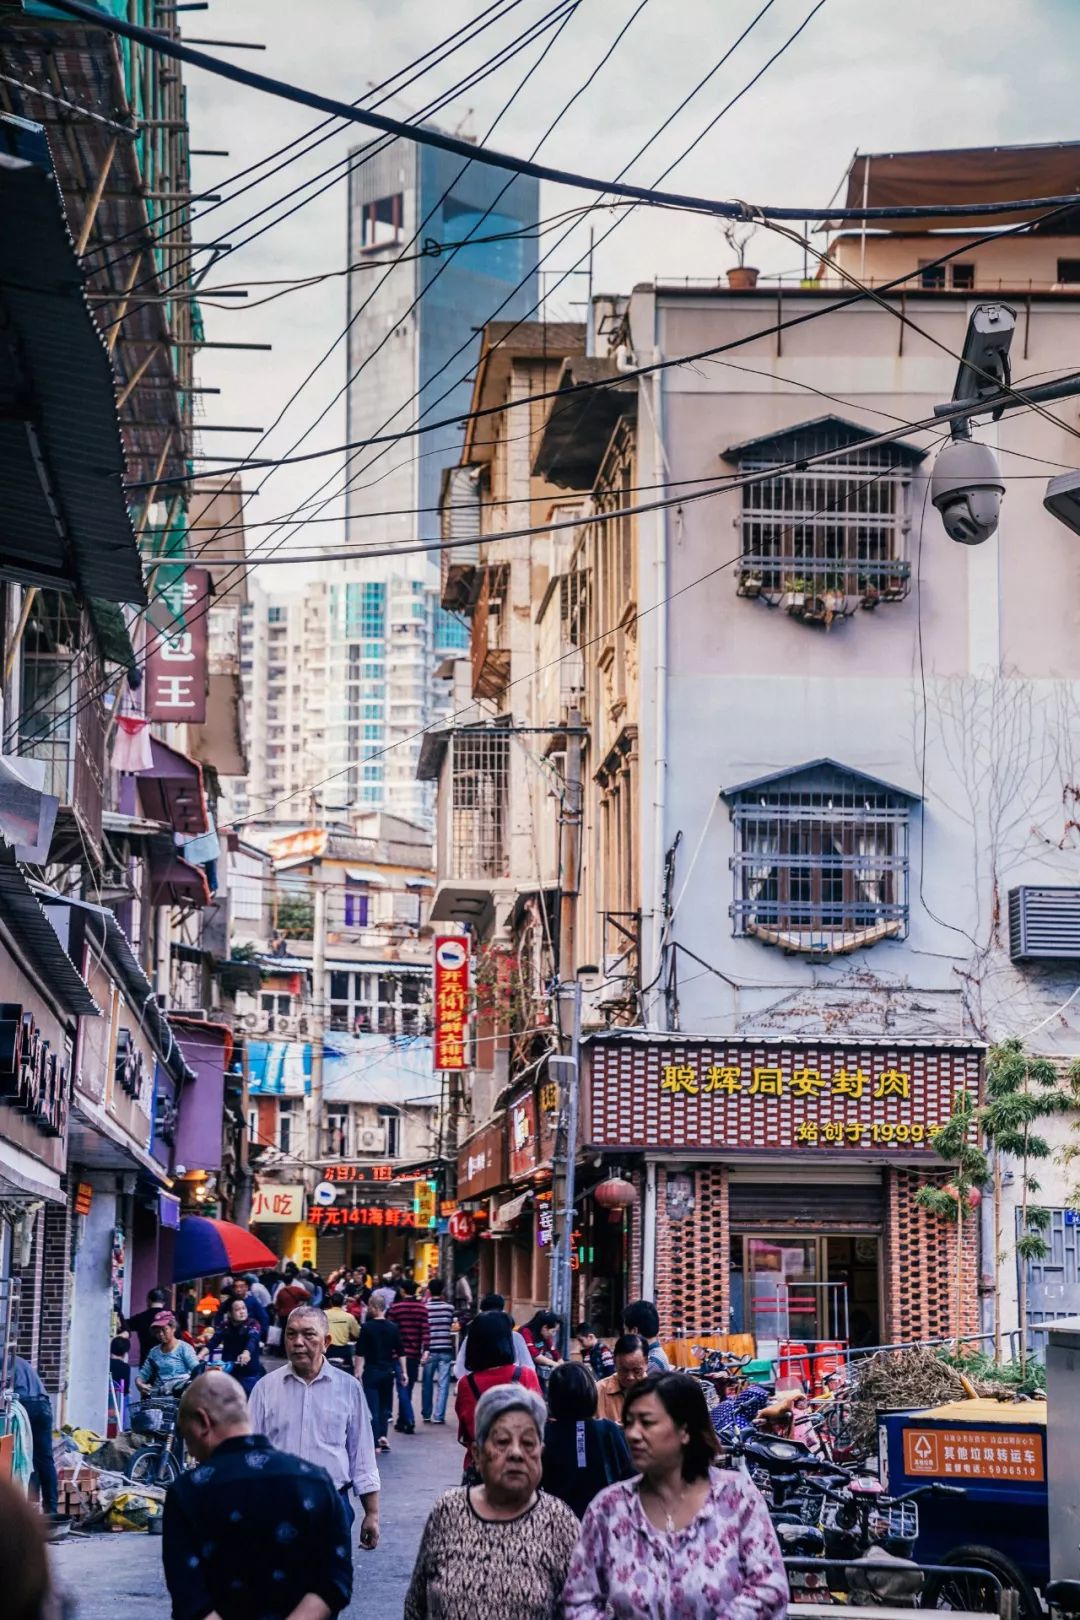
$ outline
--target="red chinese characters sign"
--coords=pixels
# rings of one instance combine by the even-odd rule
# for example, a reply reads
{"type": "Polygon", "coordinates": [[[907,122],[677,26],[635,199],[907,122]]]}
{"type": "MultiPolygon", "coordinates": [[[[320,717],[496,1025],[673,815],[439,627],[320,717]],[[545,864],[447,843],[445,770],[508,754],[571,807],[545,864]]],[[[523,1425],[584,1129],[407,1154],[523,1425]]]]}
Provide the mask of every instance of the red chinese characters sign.
{"type": "Polygon", "coordinates": [[[308,1220],[310,1225],[324,1228],[353,1226],[414,1229],[416,1223],[412,1209],[402,1209],[379,1206],[355,1206],[350,1208],[339,1207],[315,1208],[309,1212],[308,1220]]]}
{"type": "Polygon", "coordinates": [[[208,610],[211,599],[211,579],[207,569],[187,569],[162,590],[161,623],[152,623],[148,633],[146,713],[150,720],[205,724],[208,671],[208,610]]]}
{"type": "Polygon", "coordinates": [[[716,1149],[731,1152],[928,1154],[935,1134],[952,1114],[960,1090],[978,1096],[982,1054],[976,1047],[732,1041],[727,1043],[616,1040],[591,1043],[589,1054],[587,1145],[599,1147],[716,1149]]]}
{"type": "Polygon", "coordinates": [[[434,1019],[433,1066],[436,1071],[462,1070],[467,1067],[466,1041],[469,998],[469,946],[467,940],[459,936],[437,936],[434,945],[434,1019]]]}

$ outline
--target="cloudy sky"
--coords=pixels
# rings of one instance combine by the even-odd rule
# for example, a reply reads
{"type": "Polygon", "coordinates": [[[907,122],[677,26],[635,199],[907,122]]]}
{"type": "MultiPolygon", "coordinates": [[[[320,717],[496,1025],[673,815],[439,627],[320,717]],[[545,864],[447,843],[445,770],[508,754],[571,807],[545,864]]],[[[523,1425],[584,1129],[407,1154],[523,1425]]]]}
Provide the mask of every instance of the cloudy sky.
{"type": "MultiPolygon", "coordinates": [[[[669,177],[670,187],[707,195],[798,206],[826,205],[855,151],[1076,139],[1075,63],[1080,57],[1080,7],[1072,0],[907,0],[823,0],[775,0],[721,70],[629,171],[629,179],[650,185],[810,15],[803,32],[669,177]]],[[[550,31],[440,113],[442,127],[481,138],[498,116],[490,145],[525,155],[602,58],[628,20],[638,13],[606,66],[540,147],[540,160],[598,175],[616,175],[761,10],[764,0],[582,0],[508,111],[503,108],[552,36],[550,31]]],[[[225,194],[226,202],[205,210],[194,239],[237,243],[335,180],[291,217],[220,261],[204,285],[246,285],[252,303],[272,290],[255,282],[341,270],[346,260],[344,157],[364,132],[335,125],[319,148],[280,168],[294,152],[234,183],[232,177],[313,128],[321,119],[301,108],[186,69],[193,148],[227,148],[230,156],[195,158],[194,189],[225,194]]],[[[230,60],[352,102],[490,7],[486,0],[279,0],[213,0],[209,11],[181,14],[187,37],[263,43],[266,51],[218,50],[230,60]]],[[[200,382],[222,392],[202,398],[205,422],[272,429],[258,453],[284,455],[329,405],[325,419],[304,439],[304,450],[337,444],[345,439],[344,401],[330,404],[345,381],[344,343],[339,343],[282,417],[289,396],[341,336],[346,318],[345,283],[340,277],[251,309],[236,301],[205,311],[209,339],[274,344],[271,353],[205,349],[199,360],[200,382]]],[[[626,216],[596,254],[596,289],[623,290],[655,276],[717,276],[732,260],[718,223],[641,210],[626,216]]],[[[493,26],[382,108],[408,119],[553,9],[556,0],[502,0],[493,26]]],[[[250,520],[263,524],[308,502],[335,464],[325,462],[274,471],[247,509],[250,520]]],[[[550,317],[581,316],[582,278],[553,285],[587,248],[587,223],[549,258],[550,317]]],[[[749,258],[767,272],[799,271],[791,246],[767,236],[756,240],[749,258]]],[[[203,449],[230,457],[254,450],[256,436],[206,433],[203,449]]],[[[579,192],[543,186],[540,207],[545,217],[588,200],[579,192]]],[[[248,550],[289,542],[289,532],[253,527],[248,550]]],[[[308,528],[295,543],[335,542],[342,531],[333,523],[308,528]]],[[[273,568],[274,585],[302,584],[302,568],[273,568]]],[[[593,216],[598,237],[613,217],[593,216]]]]}

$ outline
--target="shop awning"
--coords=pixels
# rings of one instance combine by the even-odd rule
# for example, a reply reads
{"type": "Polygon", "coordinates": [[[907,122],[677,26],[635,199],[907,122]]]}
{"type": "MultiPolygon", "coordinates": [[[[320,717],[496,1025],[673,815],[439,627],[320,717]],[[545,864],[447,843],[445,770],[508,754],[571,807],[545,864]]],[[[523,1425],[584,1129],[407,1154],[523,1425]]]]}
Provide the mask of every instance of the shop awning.
{"type": "Polygon", "coordinates": [[[136,776],[138,794],[144,812],[148,817],[172,827],[186,839],[197,837],[209,831],[209,820],[201,766],[187,755],[152,736],[151,740],[152,768],[136,776]]]}
{"type": "Polygon", "coordinates": [[[173,845],[168,834],[161,834],[149,843],[149,872],[153,904],[209,906],[211,899],[210,889],[203,868],[183,858],[173,845]]]}
{"type": "Polygon", "coordinates": [[[0,917],[7,926],[21,953],[58,1002],[73,1016],[100,1016],[100,1011],[88,987],[65,950],[43,907],[16,864],[13,850],[0,847],[0,917]]]}
{"type": "Polygon", "coordinates": [[[348,882],[358,884],[373,886],[385,886],[387,878],[380,872],[375,870],[359,868],[346,868],[345,875],[348,882]]]}
{"type": "Polygon", "coordinates": [[[62,198],[50,168],[0,148],[0,362],[0,472],[5,495],[0,512],[0,575],[23,583],[75,592],[84,597],[145,605],[147,599],[139,553],[124,493],[125,463],[110,360],[86,300],[81,273],[63,211],[62,198]]]}
{"type": "Polygon", "coordinates": [[[496,1207],[491,1228],[492,1232],[497,1232],[501,1230],[508,1230],[523,1212],[532,1195],[530,1192],[525,1192],[496,1207]]]}

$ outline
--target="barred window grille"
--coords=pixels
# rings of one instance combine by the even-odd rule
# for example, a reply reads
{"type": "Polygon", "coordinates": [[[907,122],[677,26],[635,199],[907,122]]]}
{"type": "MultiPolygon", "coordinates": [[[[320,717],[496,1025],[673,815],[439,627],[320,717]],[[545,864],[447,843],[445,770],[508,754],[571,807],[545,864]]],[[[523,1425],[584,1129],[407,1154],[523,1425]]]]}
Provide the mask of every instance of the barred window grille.
{"type": "Polygon", "coordinates": [[[509,876],[508,815],[509,736],[495,729],[457,732],[452,739],[451,870],[457,878],[504,878],[509,876]]]}
{"type": "Polygon", "coordinates": [[[829,457],[801,471],[756,480],[743,487],[741,522],[743,556],[737,584],[742,595],[781,598],[782,604],[811,618],[849,610],[861,598],[866,605],[906,596],[910,575],[907,545],[912,464],[919,454],[903,444],[859,448],[859,433],[844,423],[827,421],[763,440],[731,453],[742,476],[767,473],[778,465],[820,455],[829,457]]]}
{"type": "Polygon", "coordinates": [[[846,783],[774,783],[734,796],[732,807],[735,836],[733,905],[734,932],[794,952],[838,954],[906,936],[909,916],[909,803],[903,796],[871,787],[854,776],[846,783]]]}

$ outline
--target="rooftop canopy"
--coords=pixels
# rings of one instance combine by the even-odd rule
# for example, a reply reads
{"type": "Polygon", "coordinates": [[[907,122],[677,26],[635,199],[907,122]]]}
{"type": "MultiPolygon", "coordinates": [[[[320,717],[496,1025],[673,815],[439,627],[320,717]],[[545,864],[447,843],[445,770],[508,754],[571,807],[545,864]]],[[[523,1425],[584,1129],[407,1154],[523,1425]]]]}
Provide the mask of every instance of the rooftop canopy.
{"type": "MultiPolygon", "coordinates": [[[[909,206],[983,204],[1080,192],[1080,141],[1037,144],[869,154],[856,153],[849,166],[844,204],[847,208],[905,208],[909,206]]],[[[1040,217],[1040,209],[1026,213],[1012,213],[997,220],[985,215],[917,219],[875,220],[871,228],[923,234],[931,229],[981,229],[1040,217]]],[[[1076,222],[1060,225],[1061,234],[1076,234],[1076,222]]]]}

